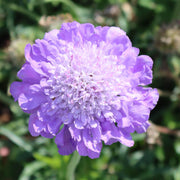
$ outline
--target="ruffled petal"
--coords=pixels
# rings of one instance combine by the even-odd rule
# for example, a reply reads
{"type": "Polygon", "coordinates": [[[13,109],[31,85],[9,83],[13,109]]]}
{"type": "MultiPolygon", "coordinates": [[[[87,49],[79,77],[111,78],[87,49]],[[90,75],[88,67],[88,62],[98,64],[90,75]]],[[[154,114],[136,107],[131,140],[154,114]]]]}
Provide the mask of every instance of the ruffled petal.
{"type": "Polygon", "coordinates": [[[41,132],[44,128],[45,127],[43,122],[39,121],[37,115],[35,114],[31,114],[29,120],[29,132],[30,132],[32,136],[39,136],[41,132]]]}
{"type": "Polygon", "coordinates": [[[58,29],[54,29],[54,30],[49,31],[51,32],[45,33],[44,39],[48,41],[56,41],[57,40],[57,36],[59,32],[59,30],[58,29]]]}
{"type": "Polygon", "coordinates": [[[13,82],[10,87],[10,92],[13,97],[15,101],[17,101],[19,97],[23,90],[26,86],[23,86],[25,85],[21,82],[13,82]]]}
{"type": "Polygon", "coordinates": [[[34,71],[34,70],[31,66],[31,65],[27,63],[25,64],[24,64],[20,71],[19,71],[17,75],[19,79],[23,80],[23,82],[33,84],[39,83],[40,79],[40,75],[34,71]]]}
{"type": "Polygon", "coordinates": [[[133,146],[134,142],[131,137],[129,132],[129,136],[128,133],[126,135],[124,132],[120,131],[121,130],[112,123],[108,122],[105,122],[101,124],[102,130],[102,137],[101,135],[102,140],[106,143],[104,144],[111,145],[111,144],[116,142],[118,141],[123,144],[130,147],[133,146]]]}
{"type": "Polygon", "coordinates": [[[21,89],[21,93],[18,98],[18,101],[20,106],[23,110],[28,112],[28,110],[31,110],[37,108],[42,103],[46,101],[46,97],[42,91],[41,90],[40,85],[35,85],[37,84],[31,85],[27,84],[23,84],[25,88],[21,89]],[[28,91],[25,91],[26,90],[28,91]]]}
{"type": "Polygon", "coordinates": [[[81,141],[82,137],[81,139],[81,135],[82,131],[81,130],[76,128],[74,124],[75,123],[71,123],[69,126],[69,131],[71,135],[72,138],[76,141],[81,141]]]}
{"type": "Polygon", "coordinates": [[[149,56],[143,55],[139,56],[138,56],[136,63],[136,66],[135,64],[133,72],[138,74],[140,80],[140,84],[143,85],[147,85],[152,83],[152,69],[151,71],[153,63],[152,59],[149,56]]]}
{"type": "Polygon", "coordinates": [[[72,153],[76,150],[76,145],[75,141],[71,138],[71,135],[69,131],[67,126],[64,126],[61,130],[57,135],[55,139],[55,143],[56,143],[59,150],[57,151],[62,155],[68,155],[72,153]]]}
{"type": "Polygon", "coordinates": [[[89,156],[91,159],[98,158],[100,155],[102,144],[100,143],[95,146],[94,147],[94,148],[89,149],[85,144],[83,140],[79,142],[77,142],[77,149],[78,153],[82,156],[89,156]]]}

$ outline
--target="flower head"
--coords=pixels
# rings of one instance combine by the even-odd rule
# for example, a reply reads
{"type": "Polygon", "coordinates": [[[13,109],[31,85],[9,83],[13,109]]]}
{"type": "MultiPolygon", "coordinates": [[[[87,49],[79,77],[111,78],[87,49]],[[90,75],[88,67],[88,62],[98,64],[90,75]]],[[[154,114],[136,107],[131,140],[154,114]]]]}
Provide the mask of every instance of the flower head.
{"type": "Polygon", "coordinates": [[[91,24],[80,24],[77,22],[63,24],[60,30],[53,30],[45,34],[44,39],[35,41],[33,45],[28,44],[25,49],[26,62],[18,73],[18,77],[23,81],[13,83],[10,90],[15,100],[18,100],[20,106],[24,112],[30,113],[29,126],[30,133],[34,136],[43,136],[49,138],[56,137],[55,141],[59,149],[59,153],[63,155],[67,155],[77,150],[81,156],[88,156],[91,158],[98,158],[101,151],[102,145],[102,141],[108,145],[118,141],[123,144],[130,147],[134,144],[130,134],[135,131],[139,133],[145,132],[149,125],[148,120],[151,108],[153,109],[158,99],[158,95],[157,90],[149,87],[142,87],[151,83],[152,79],[152,73],[151,69],[153,63],[150,57],[145,55],[138,56],[139,50],[133,47],[128,37],[124,31],[116,27],[95,27],[91,24]]]}

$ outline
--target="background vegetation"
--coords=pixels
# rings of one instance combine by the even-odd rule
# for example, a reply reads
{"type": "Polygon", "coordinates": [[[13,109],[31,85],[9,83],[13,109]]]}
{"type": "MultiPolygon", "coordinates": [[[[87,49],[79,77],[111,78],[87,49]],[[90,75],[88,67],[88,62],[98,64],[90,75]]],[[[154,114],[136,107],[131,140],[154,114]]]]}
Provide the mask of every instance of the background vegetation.
{"type": "Polygon", "coordinates": [[[23,112],[13,100],[9,93],[9,86],[17,78],[16,73],[24,62],[24,48],[27,43],[33,43],[35,39],[42,38],[45,32],[55,28],[60,28],[62,22],[77,20],[82,23],[86,22],[90,22],[96,25],[113,25],[118,26],[125,30],[132,41],[134,46],[140,48],[142,54],[148,54],[154,59],[154,78],[152,86],[158,88],[160,95],[160,99],[157,106],[152,112],[150,118],[152,125],[148,130],[147,134],[132,134],[135,141],[135,146],[130,149],[118,143],[108,146],[103,147],[100,158],[92,160],[87,157],[82,157],[76,169],[76,179],[81,180],[89,180],[93,179],[106,180],[146,180],[150,179],[175,180],[180,180],[180,0],[7,0],[0,0],[0,179],[5,180],[31,180],[35,179],[40,180],[52,180],[65,179],[67,173],[70,168],[69,163],[71,156],[62,156],[58,154],[56,145],[53,139],[48,139],[40,137],[36,138],[31,137],[28,131],[28,115],[23,112]]]}

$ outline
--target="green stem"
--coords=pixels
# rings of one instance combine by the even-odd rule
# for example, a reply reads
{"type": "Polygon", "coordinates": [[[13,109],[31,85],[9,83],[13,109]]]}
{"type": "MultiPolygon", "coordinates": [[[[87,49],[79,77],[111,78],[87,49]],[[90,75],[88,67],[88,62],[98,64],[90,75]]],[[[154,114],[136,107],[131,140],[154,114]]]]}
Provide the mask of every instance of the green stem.
{"type": "Polygon", "coordinates": [[[75,180],[75,171],[77,166],[79,162],[81,157],[76,150],[73,154],[73,155],[69,163],[67,168],[66,179],[69,180],[75,180]]]}

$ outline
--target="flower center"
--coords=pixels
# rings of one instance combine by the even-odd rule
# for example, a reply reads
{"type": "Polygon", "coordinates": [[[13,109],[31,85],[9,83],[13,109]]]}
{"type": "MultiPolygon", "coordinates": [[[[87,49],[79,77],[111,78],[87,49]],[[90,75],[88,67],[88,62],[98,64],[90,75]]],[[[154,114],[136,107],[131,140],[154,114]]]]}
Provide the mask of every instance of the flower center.
{"type": "Polygon", "coordinates": [[[60,117],[63,114],[69,114],[73,117],[65,117],[64,123],[69,123],[69,118],[72,120],[78,120],[82,122],[82,126],[94,122],[94,119],[101,119],[104,114],[110,111],[112,107],[113,102],[118,98],[119,90],[119,78],[121,71],[116,67],[120,67],[116,63],[117,60],[116,57],[110,57],[106,55],[103,55],[103,47],[101,51],[96,47],[87,47],[86,49],[78,50],[75,49],[71,54],[71,56],[67,58],[62,62],[60,62],[58,66],[54,68],[53,74],[47,82],[50,88],[48,92],[50,99],[51,109],[53,109],[55,113],[59,113],[60,117]],[[87,54],[90,53],[89,48],[93,48],[93,54],[87,54]],[[112,58],[110,62],[108,58],[112,58]],[[99,57],[101,54],[101,60],[99,57]]]}

